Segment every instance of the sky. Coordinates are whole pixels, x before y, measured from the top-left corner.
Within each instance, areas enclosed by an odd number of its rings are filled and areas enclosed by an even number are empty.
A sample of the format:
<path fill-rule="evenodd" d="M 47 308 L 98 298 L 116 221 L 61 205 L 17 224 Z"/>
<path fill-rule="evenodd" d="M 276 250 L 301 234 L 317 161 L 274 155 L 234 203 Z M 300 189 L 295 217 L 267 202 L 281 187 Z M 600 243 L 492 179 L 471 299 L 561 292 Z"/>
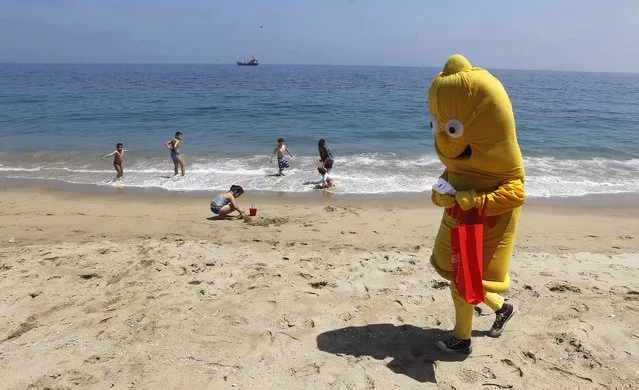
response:
<path fill-rule="evenodd" d="M 461 52 L 475 65 L 487 68 L 639 72 L 639 0 L 520 0 L 450 1 L 404 0 L 64 0 L 0 0 L 0 62 L 181 63 L 231 63 L 254 56 L 263 64 L 442 66 L 448 55 Z"/>

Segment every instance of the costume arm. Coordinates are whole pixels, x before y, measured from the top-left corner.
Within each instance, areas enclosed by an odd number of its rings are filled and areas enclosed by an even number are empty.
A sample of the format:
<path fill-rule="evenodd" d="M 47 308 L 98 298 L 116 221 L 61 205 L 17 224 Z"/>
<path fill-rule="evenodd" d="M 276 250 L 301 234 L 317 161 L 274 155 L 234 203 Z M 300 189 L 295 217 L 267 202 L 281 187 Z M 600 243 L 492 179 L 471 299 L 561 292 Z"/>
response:
<path fill-rule="evenodd" d="M 522 179 L 513 179 L 501 183 L 499 187 L 493 192 L 477 194 L 474 190 L 464 191 L 458 191 L 455 197 L 457 202 L 463 210 L 468 210 L 472 208 L 482 208 L 485 201 L 486 203 L 486 216 L 499 215 L 517 208 L 523 205 L 525 198 L 525 193 Z"/>
<path fill-rule="evenodd" d="M 431 195 L 431 199 L 433 204 L 439 207 L 443 207 L 447 208 L 454 207 L 456 203 L 455 197 L 445 194 L 441 194 L 433 190 Z M 447 170 L 445 170 L 440 177 L 445 180 L 447 180 L 448 174 Z"/>

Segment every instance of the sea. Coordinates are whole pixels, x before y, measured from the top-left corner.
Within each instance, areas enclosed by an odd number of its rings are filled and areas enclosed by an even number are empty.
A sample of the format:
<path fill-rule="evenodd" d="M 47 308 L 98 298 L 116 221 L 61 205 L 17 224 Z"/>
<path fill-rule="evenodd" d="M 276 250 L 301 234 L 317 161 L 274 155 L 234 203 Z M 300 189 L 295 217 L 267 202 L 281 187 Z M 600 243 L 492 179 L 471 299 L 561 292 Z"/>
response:
<path fill-rule="evenodd" d="M 318 139 L 325 139 L 334 157 L 335 193 L 360 195 L 428 193 L 444 168 L 435 154 L 426 101 L 428 84 L 441 68 L 405 67 L 267 65 L 244 67 L 229 65 L 0 64 L 0 177 L 15 182 L 38 180 L 105 188 L 156 189 L 181 192 L 226 190 L 233 184 L 242 185 L 246 191 L 299 194 L 317 192 Z M 594 73 L 489 69 L 504 84 L 514 107 L 519 142 L 523 152 L 526 171 L 525 187 L 529 198 L 570 198 L 598 194 L 625 194 L 632 197 L 639 192 L 639 74 Z M 173 177 L 173 164 L 164 145 L 178 129 L 184 133 L 181 150 L 187 164 L 187 178 Z M 278 138 L 282 137 L 293 156 L 284 176 L 276 177 L 276 159 L 269 161 Z M 101 159 L 121 141 L 130 152 L 125 156 L 124 179 L 115 183 L 112 159 Z"/>

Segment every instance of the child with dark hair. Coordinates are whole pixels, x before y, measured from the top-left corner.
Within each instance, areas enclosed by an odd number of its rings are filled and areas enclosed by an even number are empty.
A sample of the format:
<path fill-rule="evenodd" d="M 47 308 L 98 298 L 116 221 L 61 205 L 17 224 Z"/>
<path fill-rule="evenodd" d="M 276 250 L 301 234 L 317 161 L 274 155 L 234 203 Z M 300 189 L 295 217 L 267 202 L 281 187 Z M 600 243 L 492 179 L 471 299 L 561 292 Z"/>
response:
<path fill-rule="evenodd" d="M 320 167 L 323 167 L 327 169 L 332 169 L 333 165 L 333 157 L 324 139 L 320 139 L 318 143 L 318 149 L 320 157 Z"/>
<path fill-rule="evenodd" d="M 174 139 L 168 141 L 164 144 L 170 151 L 170 156 L 174 164 L 174 174 L 178 176 L 178 165 L 180 168 L 182 177 L 186 176 L 185 175 L 185 163 L 180 151 L 180 145 L 183 134 L 179 130 L 175 135 Z"/>
<path fill-rule="evenodd" d="M 321 189 L 326 189 L 331 188 L 335 186 L 335 182 L 334 178 L 331 174 L 331 168 L 322 167 L 318 167 L 318 171 L 322 176 L 322 181 L 319 187 Z"/>
<path fill-rule="evenodd" d="M 244 191 L 242 187 L 238 185 L 232 185 L 229 191 L 218 195 L 211 202 L 210 207 L 212 212 L 217 215 L 221 218 L 225 218 L 228 214 L 234 211 L 239 211 L 240 216 L 244 217 L 246 215 L 243 210 L 240 209 L 235 200 L 235 199 L 240 197 Z"/>
<path fill-rule="evenodd" d="M 282 176 L 284 168 L 289 168 L 289 162 L 286 156 L 286 152 L 292 157 L 293 157 L 287 147 L 284 143 L 284 139 L 280 137 L 277 141 L 278 143 L 273 151 L 273 156 L 277 154 L 278 166 L 278 176 Z M 272 156 L 270 161 L 272 164 Z"/>
<path fill-rule="evenodd" d="M 114 151 L 104 156 L 102 159 L 106 159 L 107 157 L 114 156 L 113 164 L 117 174 L 116 180 L 123 178 L 123 169 L 124 153 L 130 151 L 123 148 L 123 144 L 118 142 Z"/>

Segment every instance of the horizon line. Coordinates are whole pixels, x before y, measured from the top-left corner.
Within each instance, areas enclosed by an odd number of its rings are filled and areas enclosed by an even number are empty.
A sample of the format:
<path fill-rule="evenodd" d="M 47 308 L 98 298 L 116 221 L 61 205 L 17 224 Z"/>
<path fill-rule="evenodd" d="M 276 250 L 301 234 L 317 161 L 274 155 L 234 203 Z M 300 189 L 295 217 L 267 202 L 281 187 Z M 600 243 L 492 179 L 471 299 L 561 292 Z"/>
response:
<path fill-rule="evenodd" d="M 87 62 L 78 61 L 72 62 L 27 61 L 0 61 L 0 65 L 153 65 L 202 66 L 218 65 L 223 66 L 237 66 L 236 63 L 208 62 Z M 363 64 L 315 64 L 293 63 L 288 64 L 284 63 L 259 63 L 259 66 L 324 66 L 347 67 L 378 67 L 415 68 L 442 69 L 444 65 L 385 65 Z M 513 71 L 529 71 L 552 72 L 592 73 L 617 74 L 639 74 L 639 71 L 623 71 L 589 70 L 563 69 L 516 68 L 507 68 L 479 66 L 485 69 Z"/>

